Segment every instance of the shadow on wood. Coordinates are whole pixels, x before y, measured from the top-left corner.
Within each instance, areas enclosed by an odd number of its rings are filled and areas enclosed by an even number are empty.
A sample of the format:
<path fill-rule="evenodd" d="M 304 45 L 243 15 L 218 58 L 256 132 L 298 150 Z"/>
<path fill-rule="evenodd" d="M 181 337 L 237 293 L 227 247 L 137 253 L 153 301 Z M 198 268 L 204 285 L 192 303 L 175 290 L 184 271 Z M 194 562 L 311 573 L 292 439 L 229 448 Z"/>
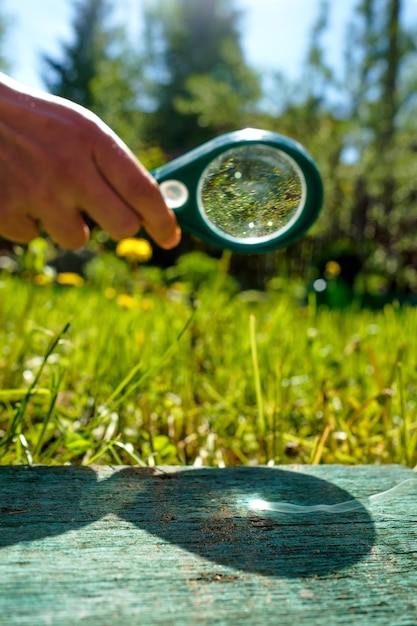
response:
<path fill-rule="evenodd" d="M 164 472 L 150 469 L 120 468 L 48 467 L 2 467 L 0 471 L 0 548 L 78 530 L 108 515 L 115 516 L 168 542 L 217 564 L 267 576 L 291 578 L 329 575 L 359 562 L 367 556 L 375 542 L 376 532 L 371 516 L 363 506 L 354 512 L 331 514 L 316 512 L 305 515 L 253 513 L 250 509 L 251 499 L 264 499 L 306 505 L 323 503 L 334 504 L 354 498 L 349 492 L 322 478 L 289 469 L 258 467 L 242 467 L 226 469 L 201 469 L 183 468 Z M 129 547 L 129 559 L 135 559 L 135 545 Z"/>

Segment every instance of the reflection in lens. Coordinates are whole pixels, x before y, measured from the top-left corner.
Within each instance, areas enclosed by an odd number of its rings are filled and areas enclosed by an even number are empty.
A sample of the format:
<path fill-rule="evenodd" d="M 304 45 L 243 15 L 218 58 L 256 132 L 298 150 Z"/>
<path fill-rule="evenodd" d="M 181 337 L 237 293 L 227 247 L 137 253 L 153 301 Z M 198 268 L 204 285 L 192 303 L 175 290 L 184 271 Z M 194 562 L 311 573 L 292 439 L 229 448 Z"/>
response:
<path fill-rule="evenodd" d="M 239 239 L 257 239 L 275 235 L 290 224 L 294 219 L 303 203 L 304 187 L 304 178 L 299 167 L 291 157 L 277 148 L 259 144 L 252 144 L 231 149 L 221 154 L 211 162 L 201 176 L 198 193 L 200 209 L 204 218 L 215 228 L 232 237 Z"/>

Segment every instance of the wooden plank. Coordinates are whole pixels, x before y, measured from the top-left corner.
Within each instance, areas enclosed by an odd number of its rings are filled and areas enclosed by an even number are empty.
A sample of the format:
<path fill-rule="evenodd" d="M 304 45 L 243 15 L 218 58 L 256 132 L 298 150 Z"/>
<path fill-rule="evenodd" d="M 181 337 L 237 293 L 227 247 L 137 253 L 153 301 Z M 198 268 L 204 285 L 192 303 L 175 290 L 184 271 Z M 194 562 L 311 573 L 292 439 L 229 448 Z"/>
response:
<path fill-rule="evenodd" d="M 401 466 L 287 466 L 217 469 L 165 468 L 165 472 L 148 469 L 96 467 L 0 467 L 0 624 L 25 626 L 82 624 L 87 626 L 182 625 L 318 625 L 368 624 L 390 626 L 417 625 L 417 491 L 411 489 L 386 503 L 383 510 L 367 505 L 345 513 L 309 513 L 301 515 L 251 511 L 249 504 L 255 498 L 290 502 L 301 505 L 330 504 L 368 496 L 388 489 L 417 474 Z"/>

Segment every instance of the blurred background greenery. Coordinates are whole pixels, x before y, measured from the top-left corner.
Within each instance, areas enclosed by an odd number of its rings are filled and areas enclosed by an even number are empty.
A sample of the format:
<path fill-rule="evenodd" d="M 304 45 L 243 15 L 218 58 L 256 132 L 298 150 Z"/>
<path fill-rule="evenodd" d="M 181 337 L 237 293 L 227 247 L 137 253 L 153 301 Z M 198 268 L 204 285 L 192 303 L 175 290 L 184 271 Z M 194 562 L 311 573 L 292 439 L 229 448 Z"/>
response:
<path fill-rule="evenodd" d="M 218 134 L 247 126 L 260 127 L 291 136 L 305 145 L 318 163 L 324 179 L 326 193 L 325 204 L 320 219 L 303 240 L 285 250 L 258 256 L 231 255 L 230 270 L 245 288 L 262 288 L 275 275 L 297 277 L 317 286 L 322 298 L 337 305 L 350 301 L 353 293 L 361 292 L 365 301 L 377 303 L 398 299 L 414 301 L 417 296 L 417 244 L 414 230 L 417 214 L 417 24 L 403 22 L 404 0 L 356 0 L 342 47 L 345 51 L 343 70 L 337 73 L 327 60 L 326 39 L 330 25 L 330 2 L 323 0 L 311 30 L 309 43 L 299 79 L 290 79 L 278 72 L 267 78 L 248 64 L 242 45 L 242 10 L 238 0 L 137 0 L 137 10 L 142 12 L 143 39 L 135 46 L 127 34 L 127 26 L 115 18 L 116 0 L 73 0 L 71 39 L 63 43 L 58 54 L 41 56 L 40 72 L 45 89 L 91 108 L 119 133 L 148 168 L 153 168 Z M 187 235 L 178 249 L 169 253 L 154 248 L 152 262 L 162 267 L 174 265 L 183 252 L 202 251 L 218 257 L 218 252 Z M 0 68 L 13 68 L 13 50 L 3 48 L 9 23 L 0 1 Z"/>

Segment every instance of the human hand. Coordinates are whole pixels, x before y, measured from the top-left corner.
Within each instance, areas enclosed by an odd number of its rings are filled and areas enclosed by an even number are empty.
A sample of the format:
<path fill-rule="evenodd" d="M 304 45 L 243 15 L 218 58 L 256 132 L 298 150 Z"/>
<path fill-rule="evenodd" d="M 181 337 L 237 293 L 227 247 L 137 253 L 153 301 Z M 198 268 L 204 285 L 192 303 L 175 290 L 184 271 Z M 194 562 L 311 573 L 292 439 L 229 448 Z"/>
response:
<path fill-rule="evenodd" d="M 81 214 L 86 213 L 115 240 L 132 236 L 143 226 L 155 242 L 164 248 L 174 247 L 180 241 L 180 231 L 173 212 L 166 206 L 156 182 L 115 133 L 91 112 L 69 101 L 27 88 L 0 73 L 0 235 L 13 241 L 26 243 L 38 236 L 41 227 L 63 248 L 74 249 L 84 246 L 89 236 L 89 230 Z"/>

